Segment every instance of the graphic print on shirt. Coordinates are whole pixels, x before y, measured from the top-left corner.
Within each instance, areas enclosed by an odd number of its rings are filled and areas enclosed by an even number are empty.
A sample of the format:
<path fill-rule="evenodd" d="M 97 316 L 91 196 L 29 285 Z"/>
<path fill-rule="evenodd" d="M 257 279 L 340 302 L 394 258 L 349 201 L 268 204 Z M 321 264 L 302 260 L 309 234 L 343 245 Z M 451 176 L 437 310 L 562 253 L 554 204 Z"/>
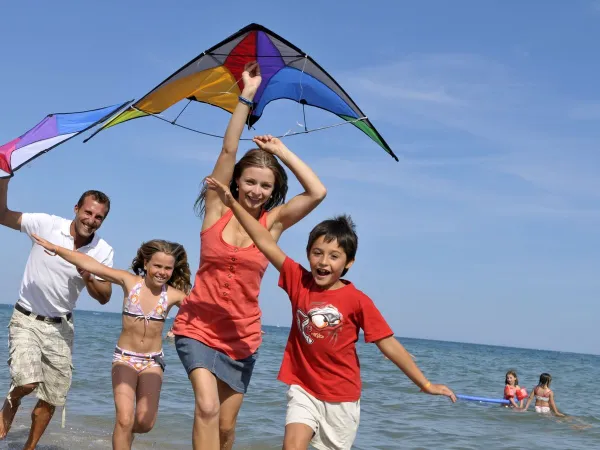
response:
<path fill-rule="evenodd" d="M 333 341 L 337 340 L 337 334 L 341 331 L 343 316 L 334 305 L 328 304 L 324 306 L 313 307 L 306 313 L 300 308 L 297 309 L 296 316 L 296 322 L 299 330 L 308 344 L 312 344 L 315 339 L 321 339 L 328 337 Z"/>

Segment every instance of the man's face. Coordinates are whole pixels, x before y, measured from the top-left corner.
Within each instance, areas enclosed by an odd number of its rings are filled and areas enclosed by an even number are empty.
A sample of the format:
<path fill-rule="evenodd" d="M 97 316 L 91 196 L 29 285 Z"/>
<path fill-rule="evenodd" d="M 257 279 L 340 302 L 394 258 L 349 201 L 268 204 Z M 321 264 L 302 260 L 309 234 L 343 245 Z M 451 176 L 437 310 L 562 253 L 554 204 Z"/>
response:
<path fill-rule="evenodd" d="M 75 233 L 82 238 L 88 238 L 94 234 L 94 232 L 100 228 L 108 212 L 106 204 L 99 203 L 91 196 L 87 196 L 84 201 L 81 207 L 75 206 L 75 217 L 74 221 L 75 229 Z"/>

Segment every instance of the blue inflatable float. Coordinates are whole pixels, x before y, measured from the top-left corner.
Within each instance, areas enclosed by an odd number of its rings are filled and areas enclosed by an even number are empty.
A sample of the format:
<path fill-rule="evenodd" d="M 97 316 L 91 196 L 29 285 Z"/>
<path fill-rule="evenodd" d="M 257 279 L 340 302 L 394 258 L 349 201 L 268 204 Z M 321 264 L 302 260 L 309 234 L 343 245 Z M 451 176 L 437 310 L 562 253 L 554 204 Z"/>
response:
<path fill-rule="evenodd" d="M 489 403 L 502 404 L 510 404 L 509 400 L 503 399 L 496 399 L 481 397 L 465 395 L 457 394 L 456 397 L 461 400 L 479 402 Z"/>

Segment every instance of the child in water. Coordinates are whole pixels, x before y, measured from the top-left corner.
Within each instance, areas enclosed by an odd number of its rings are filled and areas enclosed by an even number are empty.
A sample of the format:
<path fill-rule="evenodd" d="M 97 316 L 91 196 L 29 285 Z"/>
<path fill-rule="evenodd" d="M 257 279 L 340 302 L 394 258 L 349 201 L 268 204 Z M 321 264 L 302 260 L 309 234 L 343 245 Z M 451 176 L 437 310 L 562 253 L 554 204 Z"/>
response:
<path fill-rule="evenodd" d="M 132 273 L 103 265 L 91 257 L 79 252 L 55 245 L 34 234 L 34 241 L 54 256 L 58 256 L 81 269 L 122 287 L 124 295 L 122 319 L 122 330 L 113 354 L 112 379 L 116 418 L 112 441 L 114 450 L 130 450 L 134 433 L 148 433 L 156 422 L 164 368 L 162 345 L 162 334 L 165 321 L 172 306 L 179 306 L 191 288 L 189 267 L 185 250 L 180 244 L 159 240 L 152 240 L 142 244 L 132 262 Z"/>
<path fill-rule="evenodd" d="M 562 417 L 566 416 L 559 412 L 554 401 L 554 395 L 552 391 L 549 387 L 551 383 L 552 379 L 551 375 L 548 373 L 542 373 L 540 376 L 538 385 L 533 389 L 523 409 L 526 411 L 534 397 L 536 398 L 535 407 L 536 413 L 548 414 L 552 411 L 557 416 Z"/>
<path fill-rule="evenodd" d="M 523 400 L 528 396 L 526 389 L 519 386 L 518 377 L 516 372 L 510 369 L 505 376 L 505 380 L 504 399 L 509 400 L 511 407 L 519 408 L 523 408 Z M 519 403 L 515 402 L 515 396 Z"/>

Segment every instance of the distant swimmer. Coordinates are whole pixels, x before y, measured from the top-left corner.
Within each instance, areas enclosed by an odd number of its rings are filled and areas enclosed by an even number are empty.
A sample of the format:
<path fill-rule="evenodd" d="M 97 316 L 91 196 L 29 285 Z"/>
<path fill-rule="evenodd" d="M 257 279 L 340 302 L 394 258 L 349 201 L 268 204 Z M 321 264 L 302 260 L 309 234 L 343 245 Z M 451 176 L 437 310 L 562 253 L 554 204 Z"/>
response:
<path fill-rule="evenodd" d="M 169 330 L 167 332 L 165 336 L 165 339 L 170 340 L 174 340 L 175 336 L 173 332 L 173 326 L 171 326 Z"/>
<path fill-rule="evenodd" d="M 543 414 L 549 414 L 552 412 L 559 417 L 565 417 L 563 413 L 559 412 L 555 404 L 553 391 L 549 387 L 553 377 L 548 373 L 542 373 L 540 376 L 538 385 L 533 389 L 523 409 L 527 410 L 532 400 L 535 398 L 535 412 Z"/>
<path fill-rule="evenodd" d="M 505 380 L 504 399 L 509 401 L 511 403 L 507 406 L 518 408 L 522 408 L 524 399 L 527 398 L 527 392 L 525 388 L 520 388 L 517 373 L 513 370 L 509 370 L 505 376 Z M 517 399 L 515 402 L 515 398 Z M 517 405 L 517 401 L 519 402 Z"/>

